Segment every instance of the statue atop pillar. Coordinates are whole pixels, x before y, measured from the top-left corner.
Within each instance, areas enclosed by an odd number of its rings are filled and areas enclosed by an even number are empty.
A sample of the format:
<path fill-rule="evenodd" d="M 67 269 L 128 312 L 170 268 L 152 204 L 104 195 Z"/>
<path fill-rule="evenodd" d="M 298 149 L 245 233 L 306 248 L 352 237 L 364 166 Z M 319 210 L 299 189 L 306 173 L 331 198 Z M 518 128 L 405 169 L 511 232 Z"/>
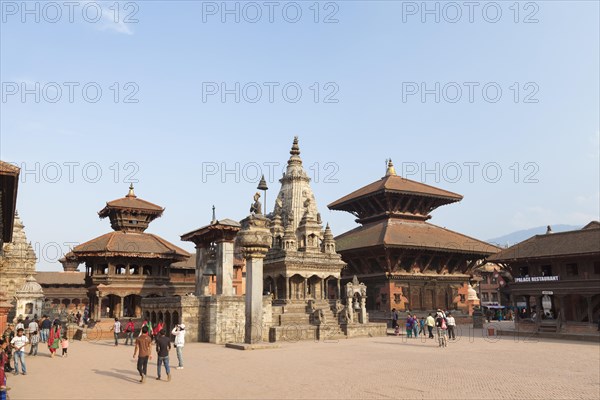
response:
<path fill-rule="evenodd" d="M 242 248 L 242 252 L 246 260 L 246 305 L 245 344 L 254 344 L 262 341 L 263 319 L 263 260 L 272 242 L 272 238 L 269 226 L 269 220 L 260 211 L 260 204 L 258 201 L 259 193 L 255 195 L 255 205 L 253 205 L 254 213 L 241 221 L 241 229 L 238 234 L 239 243 Z M 257 202 L 259 208 L 254 208 Z"/>
<path fill-rule="evenodd" d="M 260 193 L 258 192 L 256 192 L 254 196 L 254 201 L 250 208 L 250 213 L 253 214 L 257 214 L 262 215 L 262 206 L 259 200 L 260 198 Z"/>

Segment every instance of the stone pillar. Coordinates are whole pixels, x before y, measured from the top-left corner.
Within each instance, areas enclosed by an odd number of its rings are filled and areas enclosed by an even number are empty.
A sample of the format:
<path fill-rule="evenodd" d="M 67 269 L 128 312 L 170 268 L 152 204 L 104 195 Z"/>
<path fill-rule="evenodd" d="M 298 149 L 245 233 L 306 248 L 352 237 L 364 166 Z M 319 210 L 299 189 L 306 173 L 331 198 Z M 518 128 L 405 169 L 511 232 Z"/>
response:
<path fill-rule="evenodd" d="M 272 241 L 270 231 L 268 227 L 269 220 L 261 214 L 253 214 L 241 221 L 242 228 L 239 232 L 239 242 L 246 260 L 246 275 L 245 344 L 254 344 L 262 341 L 263 319 L 263 260 L 267 252 Z"/>
<path fill-rule="evenodd" d="M 366 303 L 366 298 L 361 296 L 360 301 L 360 307 L 359 322 L 362 324 L 364 324 L 368 322 L 367 320 Z"/>
<path fill-rule="evenodd" d="M 122 295 L 120 298 L 120 307 L 118 316 L 119 318 L 123 318 L 124 314 L 124 298 Z"/>
<path fill-rule="evenodd" d="M 306 278 L 304 278 L 304 294 L 303 298 L 306 299 L 308 298 L 308 279 Z"/>
<path fill-rule="evenodd" d="M 336 293 L 337 299 L 341 299 L 341 280 L 339 277 L 337 280 L 337 289 Z"/>
<path fill-rule="evenodd" d="M 102 304 L 102 296 L 100 292 L 96 292 L 97 303 L 96 306 L 96 320 L 100 320 L 102 315 L 102 308 L 101 310 Z"/>
<path fill-rule="evenodd" d="M 593 324 L 593 315 L 592 300 L 593 296 L 591 295 L 587 295 L 585 296 L 587 304 L 587 308 L 588 320 L 589 324 Z"/>
<path fill-rule="evenodd" d="M 216 286 L 217 284 L 216 295 L 233 296 L 233 266 L 234 262 L 233 249 L 233 241 L 223 240 L 217 242 L 216 259 Z"/>
<path fill-rule="evenodd" d="M 285 278 L 285 299 L 287 300 L 291 299 L 290 294 L 291 290 L 290 289 L 290 279 L 287 275 Z"/>
<path fill-rule="evenodd" d="M 205 271 L 206 267 L 207 259 L 207 248 L 203 245 L 196 245 L 196 265 L 195 276 L 196 280 L 195 289 L 195 296 L 205 296 L 209 295 L 209 281 L 208 277 L 203 275 Z"/>
<path fill-rule="evenodd" d="M 277 278 L 274 278 L 273 280 L 274 296 L 271 298 L 275 299 L 278 299 L 278 293 L 277 282 Z"/>
<path fill-rule="evenodd" d="M 327 293 L 327 287 L 328 287 L 327 283 L 327 279 L 323 279 L 322 281 L 321 279 L 322 289 L 322 299 L 326 300 L 328 298 Z"/>

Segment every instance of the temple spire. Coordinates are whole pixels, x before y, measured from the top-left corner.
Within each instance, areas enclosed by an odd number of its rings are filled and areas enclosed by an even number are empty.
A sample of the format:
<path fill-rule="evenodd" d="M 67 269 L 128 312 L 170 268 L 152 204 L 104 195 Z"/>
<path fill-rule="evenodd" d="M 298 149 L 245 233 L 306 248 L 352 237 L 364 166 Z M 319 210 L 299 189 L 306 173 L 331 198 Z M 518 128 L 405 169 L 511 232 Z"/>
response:
<path fill-rule="evenodd" d="M 291 155 L 300 155 L 300 151 L 298 141 L 298 136 L 294 136 L 293 144 L 291 149 L 290 152 Z"/>
<path fill-rule="evenodd" d="M 395 176 L 397 175 L 392 161 L 393 160 L 389 159 L 387 161 L 387 168 L 385 176 Z"/>
<path fill-rule="evenodd" d="M 130 183 L 129 190 L 129 191 L 126 197 L 131 197 L 135 198 L 137 197 L 134 192 L 134 188 L 133 183 Z"/>

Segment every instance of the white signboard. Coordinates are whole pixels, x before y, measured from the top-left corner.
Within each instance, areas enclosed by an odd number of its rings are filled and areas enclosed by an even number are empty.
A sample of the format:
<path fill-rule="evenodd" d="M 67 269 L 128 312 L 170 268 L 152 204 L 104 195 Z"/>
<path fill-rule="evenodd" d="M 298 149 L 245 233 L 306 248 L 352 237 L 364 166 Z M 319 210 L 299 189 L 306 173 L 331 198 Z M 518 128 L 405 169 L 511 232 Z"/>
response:
<path fill-rule="evenodd" d="M 542 294 L 545 295 L 553 295 L 553 291 L 542 291 Z"/>
<path fill-rule="evenodd" d="M 559 280 L 559 276 L 539 276 L 535 277 L 519 277 L 515 278 L 515 282 L 519 283 L 534 282 L 540 282 L 557 281 Z"/>

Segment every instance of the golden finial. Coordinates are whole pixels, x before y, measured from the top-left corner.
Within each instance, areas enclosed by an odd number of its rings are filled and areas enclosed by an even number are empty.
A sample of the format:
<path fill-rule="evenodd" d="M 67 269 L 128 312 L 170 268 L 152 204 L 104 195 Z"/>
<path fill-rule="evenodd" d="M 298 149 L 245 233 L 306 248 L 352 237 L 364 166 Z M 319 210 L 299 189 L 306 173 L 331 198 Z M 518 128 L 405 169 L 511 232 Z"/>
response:
<path fill-rule="evenodd" d="M 133 183 L 130 183 L 129 190 L 129 191 L 126 197 L 133 197 L 135 198 L 136 196 L 134 192 L 134 188 Z"/>
<path fill-rule="evenodd" d="M 393 160 L 389 159 L 387 161 L 387 168 L 385 176 L 395 176 L 397 175 L 392 161 Z"/>

